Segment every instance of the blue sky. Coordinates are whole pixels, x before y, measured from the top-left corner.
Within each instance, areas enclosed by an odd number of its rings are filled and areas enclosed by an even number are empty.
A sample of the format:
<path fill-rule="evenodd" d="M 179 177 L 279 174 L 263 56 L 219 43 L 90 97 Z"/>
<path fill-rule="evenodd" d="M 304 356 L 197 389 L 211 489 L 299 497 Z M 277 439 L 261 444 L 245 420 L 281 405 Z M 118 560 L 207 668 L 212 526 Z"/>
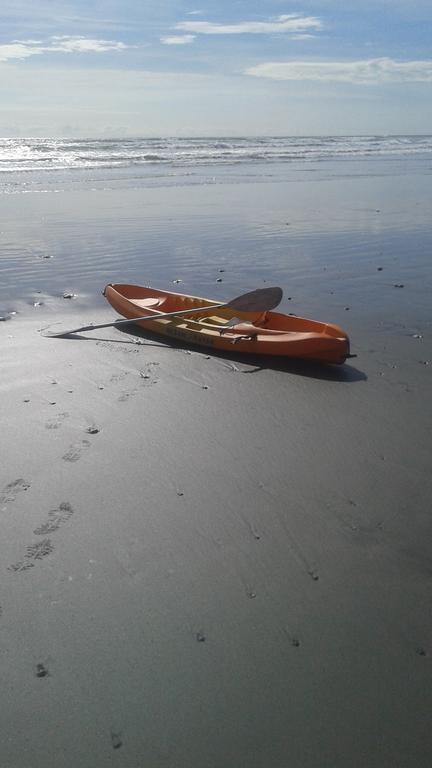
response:
<path fill-rule="evenodd" d="M 0 136 L 150 136 L 371 134 L 380 133 L 432 133 L 432 0 L 304 0 L 295 3 L 278 0 L 221 0 L 212 4 L 180 0 L 72 0 L 2 0 L 0 11 Z"/>

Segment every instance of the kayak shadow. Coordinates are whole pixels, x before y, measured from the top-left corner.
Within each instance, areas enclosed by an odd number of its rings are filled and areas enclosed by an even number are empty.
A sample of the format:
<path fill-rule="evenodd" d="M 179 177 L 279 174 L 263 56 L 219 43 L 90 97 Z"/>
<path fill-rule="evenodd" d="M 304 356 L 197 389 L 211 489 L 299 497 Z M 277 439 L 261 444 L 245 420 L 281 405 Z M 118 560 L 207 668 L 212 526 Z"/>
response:
<path fill-rule="evenodd" d="M 213 357 L 222 360 L 227 364 L 235 362 L 252 366 L 251 370 L 242 370 L 243 374 L 257 374 L 266 370 L 272 370 L 305 377 L 323 380 L 349 383 L 367 380 L 367 375 L 351 364 L 347 363 L 341 365 L 322 363 L 300 359 L 271 356 L 252 355 L 244 353 L 238 353 L 234 348 L 232 353 L 228 354 L 222 351 L 188 344 L 176 339 L 161 339 L 160 335 L 145 330 L 136 326 L 129 327 L 121 328 L 122 333 L 147 340 L 153 346 L 179 349 Z"/>
<path fill-rule="evenodd" d="M 281 359 L 277 357 L 270 358 L 264 363 L 255 359 L 256 366 L 253 370 L 247 371 L 243 371 L 243 373 L 258 373 L 263 370 L 273 370 L 314 379 L 349 383 L 367 380 L 367 375 L 352 365 L 345 363 L 341 365 L 323 363 L 298 359 Z M 248 361 L 243 356 L 243 362 L 248 362 L 252 365 L 252 360 Z"/>

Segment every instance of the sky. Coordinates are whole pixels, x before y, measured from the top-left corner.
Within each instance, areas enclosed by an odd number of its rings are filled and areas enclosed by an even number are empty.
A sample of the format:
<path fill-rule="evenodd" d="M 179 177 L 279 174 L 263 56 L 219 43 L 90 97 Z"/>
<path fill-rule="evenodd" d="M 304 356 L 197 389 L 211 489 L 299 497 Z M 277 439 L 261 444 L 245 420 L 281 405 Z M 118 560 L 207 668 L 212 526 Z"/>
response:
<path fill-rule="evenodd" d="M 169 0 L 2 0 L 0 7 L 0 136 L 116 137 L 407 134 L 432 134 L 432 0 L 239 0 L 202 1 Z"/>

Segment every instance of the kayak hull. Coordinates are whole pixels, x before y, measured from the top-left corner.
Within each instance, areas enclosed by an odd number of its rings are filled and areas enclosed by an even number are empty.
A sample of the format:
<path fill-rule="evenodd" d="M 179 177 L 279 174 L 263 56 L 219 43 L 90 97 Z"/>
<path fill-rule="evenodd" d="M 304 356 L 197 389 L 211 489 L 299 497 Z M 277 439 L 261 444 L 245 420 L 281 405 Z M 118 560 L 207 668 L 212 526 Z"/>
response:
<path fill-rule="evenodd" d="M 147 287 L 127 284 L 108 284 L 102 293 L 115 310 L 124 317 L 132 320 L 144 316 L 150 318 L 143 321 L 137 320 L 137 325 L 154 333 L 187 343 L 221 351 L 305 359 L 337 364 L 342 364 L 351 353 L 347 334 L 336 325 L 271 311 L 261 312 L 245 312 L 226 307 L 219 307 L 219 302 L 194 296 L 159 290 Z M 183 316 L 164 318 L 160 313 L 194 309 L 198 310 Z M 227 325 L 230 321 L 235 324 Z"/>

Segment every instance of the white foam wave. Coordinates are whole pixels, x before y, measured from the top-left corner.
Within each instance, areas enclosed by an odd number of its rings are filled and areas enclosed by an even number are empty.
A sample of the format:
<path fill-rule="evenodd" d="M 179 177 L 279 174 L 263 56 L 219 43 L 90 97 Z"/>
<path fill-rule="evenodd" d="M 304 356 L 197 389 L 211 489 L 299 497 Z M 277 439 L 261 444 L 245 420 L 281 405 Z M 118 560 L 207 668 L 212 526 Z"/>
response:
<path fill-rule="evenodd" d="M 7 138 L 0 139 L 0 171 L 7 172 L 47 170 L 53 171 L 58 170 L 123 168 L 153 164 L 177 166 L 200 166 L 204 165 L 261 162 L 317 161 L 334 158 L 432 154 L 432 136 L 331 136 L 325 137 L 216 138 L 119 139 L 71 139 Z"/>

